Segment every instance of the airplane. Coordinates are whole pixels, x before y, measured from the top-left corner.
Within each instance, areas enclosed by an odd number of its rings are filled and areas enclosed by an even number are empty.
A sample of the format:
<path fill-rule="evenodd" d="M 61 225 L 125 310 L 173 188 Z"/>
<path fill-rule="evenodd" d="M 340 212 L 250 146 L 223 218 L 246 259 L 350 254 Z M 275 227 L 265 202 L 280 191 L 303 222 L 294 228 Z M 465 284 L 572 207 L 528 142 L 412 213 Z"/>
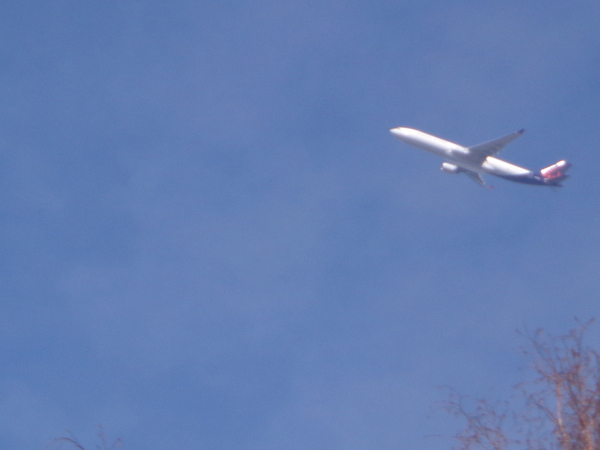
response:
<path fill-rule="evenodd" d="M 441 170 L 450 174 L 464 173 L 470 178 L 481 186 L 488 187 L 480 174 L 488 174 L 516 182 L 534 185 L 562 187 L 561 182 L 570 177 L 564 173 L 572 166 L 568 161 L 562 160 L 537 172 L 521 167 L 495 157 L 507 144 L 523 134 L 523 129 L 500 138 L 481 144 L 470 147 L 465 147 L 415 129 L 403 127 L 399 127 L 389 130 L 392 134 L 407 144 L 438 155 L 449 161 L 442 163 Z"/>

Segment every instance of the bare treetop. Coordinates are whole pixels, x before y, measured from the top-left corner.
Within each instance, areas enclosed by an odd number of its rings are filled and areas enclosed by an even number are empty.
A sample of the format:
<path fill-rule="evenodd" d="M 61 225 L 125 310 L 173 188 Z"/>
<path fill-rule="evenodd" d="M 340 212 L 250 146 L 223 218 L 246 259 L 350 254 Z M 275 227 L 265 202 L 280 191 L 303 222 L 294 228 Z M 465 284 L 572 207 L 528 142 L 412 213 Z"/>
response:
<path fill-rule="evenodd" d="M 452 392 L 445 406 L 450 413 L 466 421 L 466 427 L 455 436 L 458 442 L 455 448 L 459 450 L 506 450 L 510 449 L 537 450 L 600 450 L 600 358 L 598 352 L 584 344 L 583 337 L 592 320 L 570 331 L 567 335 L 555 337 L 546 335 L 542 329 L 531 335 L 527 335 L 528 345 L 524 352 L 536 376 L 532 382 L 524 382 L 516 386 L 516 395 L 511 401 L 495 402 L 485 399 L 477 399 L 468 403 L 468 398 Z"/>

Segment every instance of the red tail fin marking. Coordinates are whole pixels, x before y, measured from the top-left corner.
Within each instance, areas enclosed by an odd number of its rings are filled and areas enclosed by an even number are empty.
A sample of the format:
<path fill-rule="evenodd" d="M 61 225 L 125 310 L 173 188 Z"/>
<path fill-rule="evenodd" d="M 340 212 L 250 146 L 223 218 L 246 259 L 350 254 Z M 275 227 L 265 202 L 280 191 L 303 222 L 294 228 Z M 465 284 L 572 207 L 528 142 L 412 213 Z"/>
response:
<path fill-rule="evenodd" d="M 570 163 L 565 160 L 562 160 L 558 162 L 541 170 L 540 172 L 543 177 L 550 180 L 559 179 L 565 176 L 565 173 L 571 165 Z"/>

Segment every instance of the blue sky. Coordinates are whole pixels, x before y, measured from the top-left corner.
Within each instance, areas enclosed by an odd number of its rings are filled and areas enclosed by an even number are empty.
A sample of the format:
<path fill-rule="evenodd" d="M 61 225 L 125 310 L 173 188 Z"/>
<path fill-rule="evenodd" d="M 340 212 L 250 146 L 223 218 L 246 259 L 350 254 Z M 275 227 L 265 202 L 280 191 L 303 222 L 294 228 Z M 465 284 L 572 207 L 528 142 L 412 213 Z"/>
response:
<path fill-rule="evenodd" d="M 448 449 L 453 442 L 443 438 L 458 426 L 451 418 L 431 413 L 431 405 L 446 395 L 437 386 L 449 385 L 464 393 L 506 395 L 523 374 L 516 329 L 544 327 L 557 334 L 598 313 L 600 229 L 598 130 L 600 123 L 600 5 L 593 2 L 525 1 L 204 1 L 24 1 L 0 3 L 0 311 L 0 447 L 16 449 L 40 448 L 67 428 L 91 448 L 98 423 L 111 435 L 123 437 L 125 449 Z M 560 192 L 490 179 L 495 190 L 482 189 L 465 177 L 440 173 L 441 160 L 395 140 L 388 129 L 408 125 L 469 146 L 524 128 L 528 131 L 502 153 L 507 160 L 536 170 L 565 157 L 573 163 L 572 176 Z M 588 336 L 592 345 L 600 338 L 597 325 Z"/>

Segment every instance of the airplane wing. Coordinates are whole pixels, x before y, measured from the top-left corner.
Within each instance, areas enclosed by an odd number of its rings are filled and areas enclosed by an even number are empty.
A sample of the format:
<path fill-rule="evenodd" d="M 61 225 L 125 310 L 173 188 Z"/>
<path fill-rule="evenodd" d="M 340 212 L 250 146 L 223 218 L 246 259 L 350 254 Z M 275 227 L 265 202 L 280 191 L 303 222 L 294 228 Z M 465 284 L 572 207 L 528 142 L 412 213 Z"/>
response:
<path fill-rule="evenodd" d="M 462 168 L 460 172 L 463 172 L 470 178 L 478 184 L 484 187 L 491 187 L 486 184 L 482 177 L 479 173 Z"/>
<path fill-rule="evenodd" d="M 523 134 L 524 128 L 518 131 L 497 139 L 481 144 L 467 148 L 468 154 L 464 156 L 470 161 L 477 164 L 482 164 L 488 156 L 492 156 L 502 151 L 507 144 Z"/>

